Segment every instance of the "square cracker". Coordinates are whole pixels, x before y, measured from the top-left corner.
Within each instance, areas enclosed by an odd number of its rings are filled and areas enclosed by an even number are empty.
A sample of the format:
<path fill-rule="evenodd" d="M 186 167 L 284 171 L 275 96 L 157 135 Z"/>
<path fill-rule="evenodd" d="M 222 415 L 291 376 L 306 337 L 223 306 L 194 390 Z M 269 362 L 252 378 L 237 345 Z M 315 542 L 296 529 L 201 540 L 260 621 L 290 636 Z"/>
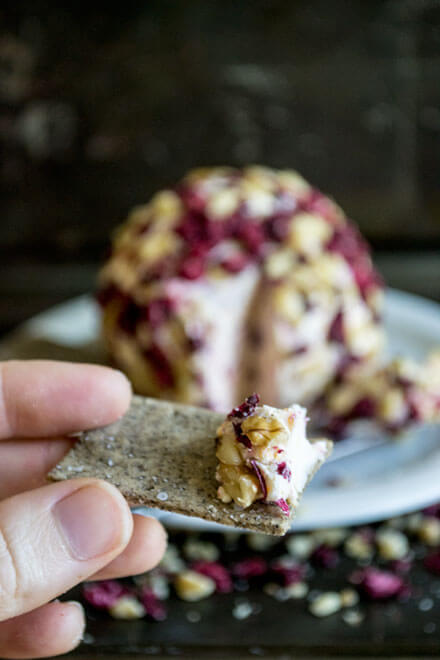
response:
<path fill-rule="evenodd" d="M 196 517 L 222 524 L 274 535 L 284 535 L 290 528 L 292 517 L 287 516 L 275 505 L 256 503 L 244 510 L 232 503 L 228 504 L 222 503 L 217 497 L 215 442 L 216 430 L 226 416 L 204 409 L 134 395 L 130 409 L 123 418 L 108 426 L 82 433 L 74 447 L 66 456 L 49 474 L 49 480 L 58 481 L 77 477 L 90 477 L 104 479 L 118 487 L 131 506 L 145 506 Z M 309 476 L 309 481 L 331 451 L 332 442 L 327 441 L 326 454 Z"/>

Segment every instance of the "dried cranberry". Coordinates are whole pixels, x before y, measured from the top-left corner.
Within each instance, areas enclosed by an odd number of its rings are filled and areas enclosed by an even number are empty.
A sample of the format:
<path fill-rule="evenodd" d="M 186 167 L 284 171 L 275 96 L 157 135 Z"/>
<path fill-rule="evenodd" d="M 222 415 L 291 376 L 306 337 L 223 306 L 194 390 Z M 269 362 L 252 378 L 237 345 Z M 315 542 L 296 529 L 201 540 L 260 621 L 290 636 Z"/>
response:
<path fill-rule="evenodd" d="M 294 559 L 288 558 L 290 559 L 275 560 L 270 567 L 273 572 L 282 579 L 284 586 L 288 586 L 299 582 L 304 579 L 306 571 L 305 566 L 297 563 Z"/>
<path fill-rule="evenodd" d="M 381 278 L 374 269 L 371 263 L 368 246 L 355 226 L 346 224 L 342 227 L 337 229 L 332 237 L 326 246 L 328 250 L 336 252 L 342 255 L 350 266 L 361 293 L 365 297 L 368 290 L 381 285 Z"/>
<path fill-rule="evenodd" d="M 150 348 L 144 350 L 144 355 L 150 364 L 160 385 L 164 387 L 172 387 L 174 384 L 174 376 L 172 368 L 166 356 L 162 350 L 157 344 L 153 344 Z"/>
<path fill-rule="evenodd" d="M 244 434 L 240 434 L 237 438 L 237 442 L 241 443 L 249 449 L 253 448 L 252 447 L 252 444 L 250 439 Z"/>
<path fill-rule="evenodd" d="M 182 263 L 179 270 L 179 275 L 184 278 L 191 280 L 195 280 L 200 278 L 204 271 L 204 261 L 202 258 L 194 256 L 188 256 Z"/>
<path fill-rule="evenodd" d="M 284 478 L 289 481 L 291 480 L 291 476 L 292 476 L 290 468 L 288 467 L 286 462 L 282 462 L 278 464 L 277 469 L 278 474 L 279 474 Z"/>
<path fill-rule="evenodd" d="M 254 412 L 260 400 L 259 394 L 254 393 L 245 399 L 245 401 L 239 406 L 233 409 L 228 415 L 228 420 L 234 417 L 241 418 L 245 418 Z"/>
<path fill-rule="evenodd" d="M 83 584 L 82 593 L 85 600 L 94 607 L 98 609 L 108 609 L 114 605 L 121 597 L 129 593 L 129 590 L 120 583 L 115 580 L 107 580 L 99 582 Z"/>
<path fill-rule="evenodd" d="M 232 584 L 232 580 L 228 570 L 220 563 L 213 561 L 197 561 L 192 565 L 191 569 L 210 578 L 215 581 L 217 593 L 227 593 L 231 592 L 233 588 Z"/>
<path fill-rule="evenodd" d="M 248 223 L 242 223 L 237 232 L 237 237 L 244 242 L 246 247 L 250 254 L 257 255 L 260 253 L 261 247 L 265 241 L 265 235 L 264 230 L 261 224 L 246 222 Z"/>
<path fill-rule="evenodd" d="M 280 498 L 274 502 L 282 511 L 284 514 L 289 515 L 290 513 L 290 508 L 285 499 L 284 498 Z"/>
<path fill-rule="evenodd" d="M 402 595 L 405 589 L 406 585 L 401 577 L 391 572 L 378 569 L 374 567 L 367 567 L 369 568 L 354 572 L 350 578 L 351 583 L 358 585 L 362 592 L 369 598 L 373 600 L 383 600 Z"/>
<path fill-rule="evenodd" d="M 151 300 L 145 308 L 145 315 L 146 319 L 152 328 L 156 328 L 165 322 L 169 317 L 171 313 L 172 309 L 172 304 L 171 300 L 165 298 L 161 299 Z"/>
<path fill-rule="evenodd" d="M 347 224 L 342 227 L 336 229 L 333 235 L 326 246 L 328 250 L 341 254 L 350 264 L 354 264 L 356 260 L 364 256 L 368 251 L 366 243 L 357 229 L 353 225 Z"/>
<path fill-rule="evenodd" d="M 195 245 L 199 244 L 202 240 L 202 229 L 200 221 L 197 217 L 191 214 L 187 214 L 176 228 L 175 230 L 187 243 L 191 245 Z"/>
<path fill-rule="evenodd" d="M 367 418 L 371 418 L 375 416 L 376 408 L 376 402 L 372 399 L 368 397 L 363 397 L 357 401 L 350 412 L 349 417 L 353 419 Z"/>
<path fill-rule="evenodd" d="M 263 558 L 258 556 L 247 558 L 233 565 L 232 572 L 234 576 L 243 579 L 247 579 L 264 575 L 268 569 L 267 561 Z"/>
<path fill-rule="evenodd" d="M 424 560 L 424 565 L 427 570 L 436 575 L 440 575 L 440 552 L 434 552 L 427 556 Z"/>
<path fill-rule="evenodd" d="M 303 209 L 310 213 L 314 213 L 320 215 L 330 222 L 334 222 L 337 218 L 338 214 L 332 201 L 315 188 L 304 201 L 302 204 Z"/>
<path fill-rule="evenodd" d="M 207 245 L 211 248 L 218 243 L 227 236 L 228 232 L 228 226 L 226 222 L 212 221 L 206 220 L 204 227 L 204 238 Z"/>
<path fill-rule="evenodd" d="M 337 550 L 326 545 L 322 544 L 316 548 L 313 552 L 311 556 L 311 560 L 314 565 L 319 567 L 326 568 L 334 568 L 339 562 L 339 554 Z"/>
<path fill-rule="evenodd" d="M 169 256 L 161 259 L 150 265 L 141 264 L 139 268 L 139 281 L 143 284 L 147 284 L 170 276 L 174 273 L 176 265 L 176 260 L 175 255 L 173 257 Z"/>
<path fill-rule="evenodd" d="M 290 217 L 278 216 L 280 217 L 273 217 L 267 221 L 266 226 L 267 231 L 270 238 L 278 242 L 282 242 L 286 239 L 289 232 L 290 221 Z"/>
<path fill-rule="evenodd" d="M 255 473 L 258 479 L 263 496 L 264 501 L 267 497 L 267 487 L 266 482 L 264 476 L 259 468 L 259 467 L 255 460 L 251 460 L 250 462 Z"/>
<path fill-rule="evenodd" d="M 232 423 L 234 430 L 235 434 L 237 438 L 242 435 L 242 431 L 241 422 L 239 422 L 233 421 Z"/>
<path fill-rule="evenodd" d="M 205 203 L 205 198 L 200 189 L 192 185 L 187 184 L 177 187 L 176 191 L 184 203 L 188 208 L 193 209 L 199 211 L 204 209 Z"/>
<path fill-rule="evenodd" d="M 163 604 L 154 593 L 152 589 L 148 587 L 144 587 L 140 593 L 140 600 L 143 605 L 148 616 L 150 616 L 153 620 L 157 621 L 161 621 L 165 620 L 167 616 L 167 612 L 165 607 Z"/>
<path fill-rule="evenodd" d="M 328 334 L 328 340 L 331 341 L 343 344 L 345 343 L 344 333 L 343 316 L 342 312 L 343 311 L 339 310 L 336 315 L 333 319 L 330 326 Z"/>
<path fill-rule="evenodd" d="M 244 254 L 237 254 L 229 257 L 221 262 L 222 267 L 227 271 L 231 273 L 236 273 L 240 272 L 248 265 L 249 261 L 249 257 Z"/>

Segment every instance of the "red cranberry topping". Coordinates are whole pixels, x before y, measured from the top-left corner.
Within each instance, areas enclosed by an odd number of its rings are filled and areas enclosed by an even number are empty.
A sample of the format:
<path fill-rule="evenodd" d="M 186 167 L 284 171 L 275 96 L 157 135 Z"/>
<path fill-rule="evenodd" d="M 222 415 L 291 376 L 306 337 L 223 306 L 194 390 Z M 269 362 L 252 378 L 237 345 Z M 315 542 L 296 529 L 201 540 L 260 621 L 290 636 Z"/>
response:
<path fill-rule="evenodd" d="M 192 257 L 187 257 L 182 263 L 180 267 L 179 274 L 183 278 L 191 280 L 195 280 L 200 278 L 204 271 L 204 260 L 199 257 L 194 256 Z"/>
<path fill-rule="evenodd" d="M 255 460 L 251 460 L 250 462 L 255 473 L 257 477 L 262 491 L 264 501 L 267 497 L 267 487 L 265 479 Z"/>
<path fill-rule="evenodd" d="M 381 570 L 374 567 L 367 567 L 369 568 L 354 572 L 350 578 L 351 583 L 358 585 L 364 594 L 369 598 L 373 600 L 382 600 L 401 595 L 405 591 L 406 585 L 401 577 L 389 571 Z"/>
<path fill-rule="evenodd" d="M 364 397 L 359 399 L 353 407 L 348 416 L 348 418 L 353 419 L 359 419 L 363 418 L 366 419 L 374 417 L 376 410 L 376 402 L 368 397 Z"/>
<path fill-rule="evenodd" d="M 201 560 L 194 563 L 191 568 L 195 571 L 211 578 L 216 584 L 216 590 L 220 593 L 229 593 L 233 590 L 232 580 L 228 570 L 223 565 L 218 562 L 212 561 L 203 561 Z"/>
<path fill-rule="evenodd" d="M 267 572 L 268 568 L 266 560 L 258 556 L 250 557 L 236 563 L 232 568 L 232 572 L 234 576 L 243 579 L 247 579 L 263 575 Z"/>
<path fill-rule="evenodd" d="M 151 588 L 146 587 L 141 590 L 140 599 L 146 611 L 147 615 L 151 617 L 154 621 L 161 621 L 165 620 L 167 616 L 167 612 L 165 607 L 155 594 Z"/>
<path fill-rule="evenodd" d="M 268 237 L 278 242 L 281 242 L 285 240 L 289 232 L 290 218 L 288 217 L 278 216 L 280 217 L 274 217 L 270 219 L 266 222 L 266 228 L 268 233 Z"/>
<path fill-rule="evenodd" d="M 368 251 L 367 245 L 357 228 L 352 225 L 346 224 L 336 230 L 326 246 L 328 250 L 341 254 L 349 263 L 354 265 L 357 260 L 363 257 Z"/>
<path fill-rule="evenodd" d="M 241 434 L 241 435 L 237 437 L 237 441 L 245 446 L 249 449 L 253 448 L 252 447 L 252 444 L 247 435 Z"/>
<path fill-rule="evenodd" d="M 376 287 L 381 284 L 381 278 L 373 268 L 370 260 L 368 246 L 356 227 L 347 224 L 342 227 L 337 229 L 332 237 L 326 246 L 328 250 L 341 254 L 346 260 L 351 268 L 361 293 L 365 297 L 368 289 Z"/>
<path fill-rule="evenodd" d="M 314 565 L 319 567 L 326 568 L 334 568 L 339 562 L 339 554 L 337 550 L 326 545 L 322 544 L 315 549 L 312 554 L 311 559 Z"/>
<path fill-rule="evenodd" d="M 331 200 L 329 199 L 318 190 L 314 189 L 305 200 L 301 204 L 305 211 L 320 215 L 330 222 L 334 223 L 337 218 L 338 214 Z"/>
<path fill-rule="evenodd" d="M 176 261 L 176 254 L 172 258 L 170 256 L 163 258 L 151 265 L 141 265 L 139 271 L 139 276 L 141 284 L 148 284 L 161 279 L 165 279 L 175 273 Z"/>
<path fill-rule="evenodd" d="M 205 199 L 200 189 L 195 186 L 188 184 L 184 184 L 177 187 L 176 190 L 177 193 L 187 207 L 194 210 L 199 211 L 203 210 L 205 203 Z"/>
<path fill-rule="evenodd" d="M 105 580 L 97 583 L 90 583 L 83 585 L 82 593 L 85 600 L 97 609 L 107 609 L 111 607 L 124 595 L 128 594 L 129 590 L 120 583 L 114 580 Z"/>
<path fill-rule="evenodd" d="M 277 473 L 289 481 L 291 480 L 292 473 L 286 462 L 282 462 L 278 464 L 277 469 Z"/>
<path fill-rule="evenodd" d="M 284 586 L 289 586 L 303 580 L 305 576 L 306 570 L 305 566 L 297 563 L 294 559 L 288 558 L 290 559 L 275 560 L 270 567 L 273 572 L 282 579 Z"/>
<path fill-rule="evenodd" d="M 260 400 L 259 394 L 254 393 L 245 399 L 245 401 L 239 406 L 233 409 L 228 415 L 228 419 L 235 417 L 241 419 L 245 418 L 252 414 L 255 410 Z"/>
<path fill-rule="evenodd" d="M 274 502 L 282 511 L 284 514 L 289 515 L 290 513 L 290 508 L 285 499 L 284 498 L 280 498 Z"/>
<path fill-rule="evenodd" d="M 150 364 L 154 371 L 160 385 L 164 387 L 172 387 L 174 384 L 174 376 L 172 368 L 165 354 L 157 344 L 152 344 L 150 348 L 144 350 L 143 354 Z"/>
<path fill-rule="evenodd" d="M 250 440 L 246 435 L 242 433 L 241 423 L 239 422 L 235 422 L 234 420 L 233 425 L 237 441 L 244 445 L 245 446 L 249 449 L 253 448 L 252 447 L 252 444 Z"/>
<path fill-rule="evenodd" d="M 328 340 L 339 343 L 344 344 L 345 341 L 344 336 L 343 315 L 341 310 L 339 310 L 331 323 L 328 334 Z"/>
<path fill-rule="evenodd" d="M 237 237 L 243 241 L 250 254 L 255 255 L 259 254 L 262 246 L 266 239 L 264 230 L 261 224 L 247 222 L 240 225 L 237 232 Z"/>
<path fill-rule="evenodd" d="M 440 552 L 438 551 L 427 556 L 424 560 L 424 565 L 427 570 L 436 575 L 440 575 Z"/>
<path fill-rule="evenodd" d="M 242 431 L 241 422 L 238 422 L 234 421 L 232 422 L 235 433 L 235 434 L 237 438 L 242 435 Z"/>
<path fill-rule="evenodd" d="M 222 267 L 227 271 L 231 273 L 236 273 L 240 272 L 248 265 L 249 261 L 249 257 L 244 254 L 235 254 L 237 255 L 232 255 L 226 259 L 221 262 Z"/>
<path fill-rule="evenodd" d="M 168 299 L 163 298 L 150 301 L 145 308 L 145 316 L 148 322 L 152 328 L 156 328 L 164 323 L 169 317 L 171 313 L 172 309 L 172 302 Z"/>

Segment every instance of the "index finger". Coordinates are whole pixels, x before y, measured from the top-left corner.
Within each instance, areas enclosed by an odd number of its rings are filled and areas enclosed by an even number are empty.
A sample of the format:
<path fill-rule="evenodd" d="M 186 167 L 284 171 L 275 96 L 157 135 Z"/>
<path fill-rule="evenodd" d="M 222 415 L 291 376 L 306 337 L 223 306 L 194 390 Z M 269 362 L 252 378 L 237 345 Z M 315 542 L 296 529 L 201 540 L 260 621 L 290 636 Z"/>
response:
<path fill-rule="evenodd" d="M 9 361 L 0 363 L 0 438 L 56 436 L 96 427 L 111 423 L 124 414 L 130 403 L 131 389 L 127 378 L 120 372 L 107 367 L 45 360 L 32 360 L 28 361 Z"/>

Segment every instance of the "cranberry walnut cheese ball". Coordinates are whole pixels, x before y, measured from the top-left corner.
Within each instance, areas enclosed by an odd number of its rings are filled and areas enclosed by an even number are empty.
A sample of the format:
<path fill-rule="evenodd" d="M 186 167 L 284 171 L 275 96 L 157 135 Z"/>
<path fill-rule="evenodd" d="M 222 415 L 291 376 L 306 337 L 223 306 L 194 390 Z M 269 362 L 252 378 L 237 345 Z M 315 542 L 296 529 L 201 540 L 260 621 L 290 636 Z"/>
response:
<path fill-rule="evenodd" d="M 245 509 L 258 500 L 266 503 L 276 505 L 287 516 L 291 516 L 296 509 L 305 486 L 331 451 L 331 443 L 325 439 L 318 439 L 310 443 L 306 436 L 307 410 L 301 406 L 294 404 L 284 410 L 265 405 L 260 405 L 259 395 L 253 394 L 239 406 L 233 409 L 217 431 L 216 454 L 219 462 L 215 476 L 220 483 L 217 494 L 222 502 L 228 503 L 232 501 Z"/>
<path fill-rule="evenodd" d="M 135 208 L 114 238 L 111 253 L 100 274 L 98 297 L 103 309 L 103 334 L 113 362 L 126 372 L 138 393 L 227 412 L 254 389 L 269 405 L 285 407 L 292 401 L 319 409 L 327 426 L 340 432 L 351 418 L 369 417 L 394 430 L 418 419 L 440 417 L 440 386 L 433 391 L 430 406 L 414 405 L 394 376 L 395 368 L 381 366 L 385 339 L 381 316 L 384 295 L 381 280 L 372 264 L 367 244 L 339 207 L 294 171 L 279 171 L 253 165 L 240 170 L 223 167 L 192 170 L 175 188 L 158 192 L 148 204 Z M 400 393 L 391 395 L 385 407 L 359 385 L 373 376 L 397 386 Z M 426 392 L 417 379 L 411 385 L 419 402 Z"/>
<path fill-rule="evenodd" d="M 216 476 L 216 433 L 219 433 L 218 456 L 224 461 L 229 461 L 229 452 L 221 450 L 220 444 L 226 441 L 225 415 L 206 409 L 134 395 L 130 408 L 124 417 L 109 426 L 82 433 L 68 455 L 51 471 L 49 478 L 56 481 L 80 477 L 102 478 L 118 487 L 131 506 L 145 506 L 196 517 L 230 526 L 254 530 L 275 535 L 283 535 L 288 531 L 302 491 L 331 451 L 332 443 L 321 439 L 310 444 L 306 439 L 303 419 L 291 420 L 291 431 L 286 438 L 274 427 L 259 435 L 246 428 L 248 439 L 254 446 L 235 474 L 227 473 L 223 486 L 247 492 L 249 481 L 241 478 L 249 474 L 248 464 L 260 471 L 260 484 L 267 483 L 266 492 L 255 490 L 245 502 L 235 497 L 236 503 L 218 498 Z M 285 487 L 276 486 L 286 502 L 272 502 L 271 474 L 279 468 L 283 460 L 285 464 Z M 236 411 L 232 411 L 234 424 L 240 413 L 250 420 L 268 414 L 265 406 L 251 406 L 252 396 Z M 298 406 L 289 411 L 272 410 L 271 415 L 281 420 L 300 411 Z M 282 452 L 274 451 L 274 441 Z M 289 478 L 288 469 L 295 475 Z"/>

